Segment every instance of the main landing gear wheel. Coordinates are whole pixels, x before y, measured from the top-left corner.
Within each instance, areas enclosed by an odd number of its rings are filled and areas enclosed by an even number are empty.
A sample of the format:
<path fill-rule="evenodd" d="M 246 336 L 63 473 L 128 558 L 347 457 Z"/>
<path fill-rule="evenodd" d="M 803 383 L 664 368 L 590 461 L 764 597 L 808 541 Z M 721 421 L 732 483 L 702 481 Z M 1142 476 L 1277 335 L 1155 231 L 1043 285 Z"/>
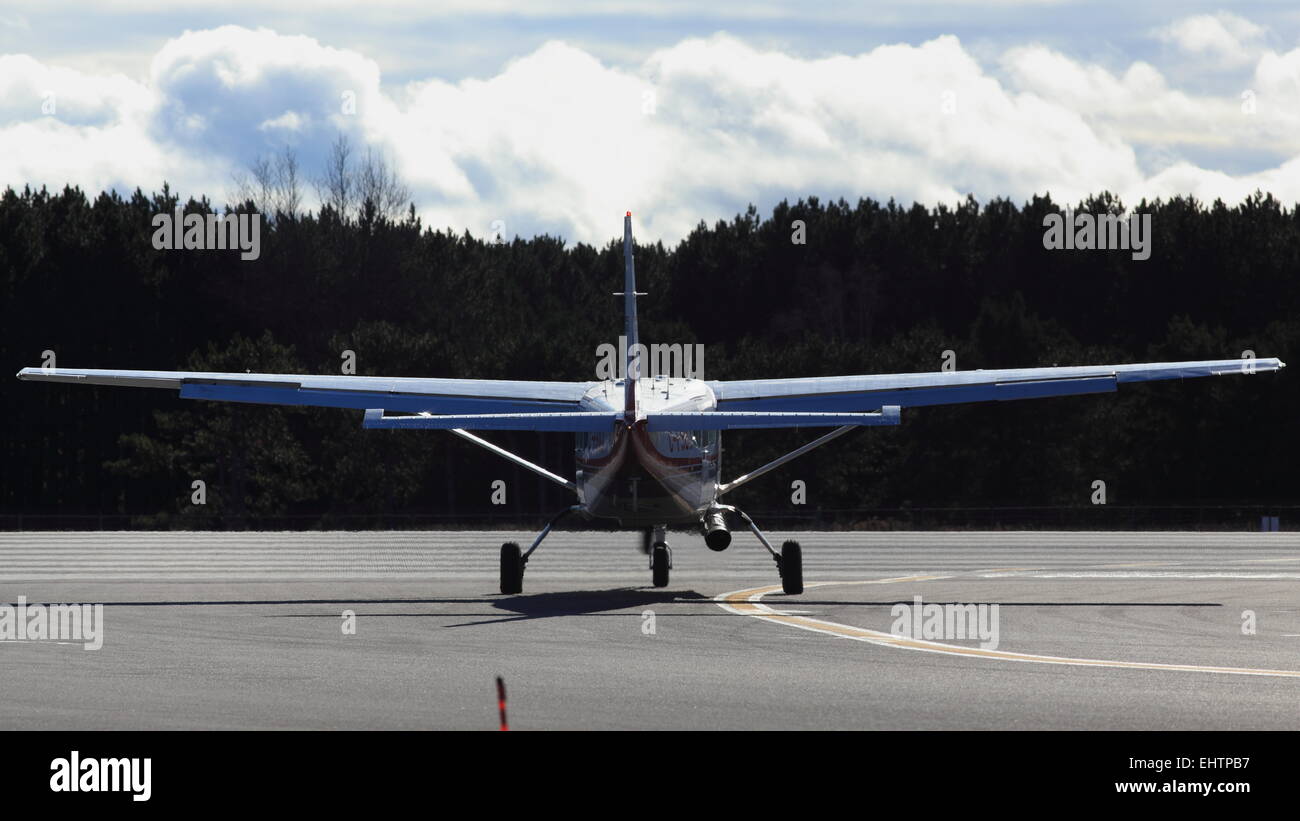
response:
<path fill-rule="evenodd" d="M 513 542 L 504 543 L 501 548 L 500 561 L 500 590 L 502 594 L 517 594 L 522 592 L 522 581 L 525 567 L 531 555 L 561 519 L 572 513 L 586 511 L 581 505 L 573 505 L 555 515 L 534 540 L 527 551 L 521 552 L 519 545 Z"/>
<path fill-rule="evenodd" d="M 651 558 L 652 581 L 654 587 L 666 587 L 669 583 L 669 573 L 671 566 L 671 551 L 665 543 L 658 543 L 653 546 Z"/>
<path fill-rule="evenodd" d="M 776 563 L 779 574 L 782 580 L 782 588 L 786 595 L 798 595 L 804 592 L 801 546 L 794 540 L 784 542 L 780 552 L 775 549 L 767 538 L 748 515 L 733 506 L 719 504 L 715 509 L 720 512 L 729 511 L 741 517 Z"/>
<path fill-rule="evenodd" d="M 778 566 L 782 582 L 782 587 L 785 594 L 795 595 L 804 593 L 801 546 L 797 541 L 785 541 L 782 546 Z"/>
<path fill-rule="evenodd" d="M 500 558 L 500 593 L 505 594 L 517 594 L 522 592 L 522 584 L 524 565 L 519 544 L 512 542 L 502 544 Z"/>

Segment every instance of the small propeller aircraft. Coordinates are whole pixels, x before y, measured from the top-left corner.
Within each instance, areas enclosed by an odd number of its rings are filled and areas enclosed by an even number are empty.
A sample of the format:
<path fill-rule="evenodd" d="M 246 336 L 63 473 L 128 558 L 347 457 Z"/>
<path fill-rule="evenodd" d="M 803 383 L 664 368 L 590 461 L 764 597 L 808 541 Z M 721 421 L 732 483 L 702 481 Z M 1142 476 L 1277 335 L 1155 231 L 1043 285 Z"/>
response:
<path fill-rule="evenodd" d="M 173 389 L 183 398 L 253 403 L 361 409 L 365 429 L 445 429 L 574 492 L 576 503 L 555 515 L 525 551 L 513 542 L 501 545 L 500 589 L 503 594 L 521 593 L 526 563 L 559 520 L 569 514 L 610 520 L 643 531 L 654 587 L 668 586 L 672 560 L 665 533 L 670 524 L 698 525 L 709 548 L 720 552 L 730 545 L 728 513 L 740 518 L 773 557 L 786 594 L 803 593 L 802 553 L 798 541 L 786 541 L 778 551 L 747 514 L 720 501 L 723 495 L 860 426 L 899 425 L 901 408 L 1114 392 L 1121 383 L 1277 371 L 1285 364 L 1275 358 L 726 381 L 641 375 L 646 349 L 639 340 L 634 261 L 631 211 L 624 219 L 625 270 L 623 299 L 627 358 L 621 378 L 574 382 L 46 368 L 23 368 L 17 375 L 20 380 Z M 720 433 L 728 429 L 833 428 L 788 454 L 732 480 L 720 481 Z M 471 433 L 488 429 L 576 433 L 576 476 L 569 480 Z"/>

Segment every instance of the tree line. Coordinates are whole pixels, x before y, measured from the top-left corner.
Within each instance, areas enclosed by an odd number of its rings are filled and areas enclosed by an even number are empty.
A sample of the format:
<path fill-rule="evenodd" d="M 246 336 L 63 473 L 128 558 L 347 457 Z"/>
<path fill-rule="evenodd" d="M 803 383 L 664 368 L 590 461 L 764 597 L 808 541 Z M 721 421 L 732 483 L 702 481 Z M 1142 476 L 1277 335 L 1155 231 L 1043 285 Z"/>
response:
<path fill-rule="evenodd" d="M 703 346 L 706 380 L 940 370 L 947 356 L 960 369 L 1239 357 L 1245 351 L 1288 359 L 1300 338 L 1300 212 L 1261 192 L 1236 206 L 1177 198 L 1133 206 L 1151 217 L 1150 257 L 1138 261 L 1126 250 L 1050 250 L 1044 247 L 1044 217 L 1065 210 L 1045 194 L 1020 204 L 1005 199 L 932 206 L 802 199 L 697 227 L 677 245 L 641 244 L 636 250 L 642 341 Z M 60 367 L 339 373 L 347 351 L 361 375 L 587 380 L 595 378 L 598 348 L 620 334 L 621 238 L 596 246 L 547 235 L 504 242 L 422 225 L 398 180 L 374 165 L 359 175 L 344 144 L 342 166 L 318 180 L 321 208 L 304 212 L 292 193 L 304 184 L 290 154 L 254 167 L 237 210 L 267 209 L 260 259 L 246 262 L 230 251 L 158 251 L 150 243 L 150 217 L 182 204 L 166 184 L 155 194 L 7 189 L 0 198 L 1 351 L 11 374 L 53 352 Z M 309 525 L 354 513 L 542 514 L 570 503 L 564 491 L 446 433 L 361 430 L 361 412 L 183 401 L 170 392 L 20 383 L 10 376 L 0 381 L 4 420 L 0 513 L 130 513 L 144 525 L 296 515 Z M 733 503 L 756 510 L 796 512 L 790 482 L 804 481 L 807 508 L 835 510 L 916 506 L 1089 505 L 1094 481 L 1106 481 L 1110 504 L 1294 504 L 1297 378 L 1284 374 L 1125 386 L 1118 394 L 908 410 L 900 427 L 861 430 L 737 491 Z M 725 434 L 722 473 L 729 478 L 797 446 L 821 431 L 756 431 Z M 500 433 L 489 438 L 563 474 L 573 471 L 572 439 L 564 434 Z M 1081 213 L 1121 213 L 1124 204 L 1106 192 L 1070 206 Z M 507 503 L 492 505 L 492 482 L 506 481 Z M 182 203 L 188 213 L 212 213 L 207 198 Z M 206 483 L 206 505 L 192 505 L 193 481 Z"/>

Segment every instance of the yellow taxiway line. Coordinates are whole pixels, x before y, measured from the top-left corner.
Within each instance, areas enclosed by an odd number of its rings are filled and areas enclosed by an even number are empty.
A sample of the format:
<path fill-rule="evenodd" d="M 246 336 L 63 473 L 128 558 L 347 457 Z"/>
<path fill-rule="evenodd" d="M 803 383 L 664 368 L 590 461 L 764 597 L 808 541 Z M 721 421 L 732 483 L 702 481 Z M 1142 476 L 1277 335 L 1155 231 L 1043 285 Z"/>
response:
<path fill-rule="evenodd" d="M 1300 678 L 1300 671 L 1187 664 L 1176 664 L 1065 657 L 969 647 L 906 637 L 829 621 L 781 612 L 760 602 L 765 595 L 782 590 L 780 584 L 724 593 L 714 598 L 715 603 L 729 612 L 802 629 L 888 647 L 993 660 L 1124 669 L 1173 671 Z M 947 576 L 908 576 L 874 580 L 847 582 L 822 582 L 806 584 L 806 588 L 840 585 L 886 584 L 941 579 Z"/>

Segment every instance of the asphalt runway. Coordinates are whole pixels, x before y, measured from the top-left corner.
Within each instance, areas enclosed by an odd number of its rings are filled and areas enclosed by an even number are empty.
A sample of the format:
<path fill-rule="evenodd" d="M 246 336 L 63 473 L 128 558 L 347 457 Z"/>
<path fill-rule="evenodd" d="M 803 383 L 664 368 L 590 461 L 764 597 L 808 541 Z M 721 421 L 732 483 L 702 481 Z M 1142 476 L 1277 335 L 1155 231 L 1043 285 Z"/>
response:
<path fill-rule="evenodd" d="M 104 603 L 102 649 L 44 640 L 0 642 L 0 729 L 369 728 L 497 728 L 495 676 L 507 680 L 511 729 L 1049 729 L 1300 729 L 1300 533 L 773 533 L 803 543 L 808 591 L 799 597 L 781 595 L 774 566 L 754 538 L 739 533 L 728 552 L 713 554 L 696 533 L 675 533 L 672 585 L 655 590 L 635 533 L 553 533 L 531 560 L 520 597 L 496 594 L 499 544 L 533 537 L 523 532 L 275 533 L 0 533 L 0 603 Z M 946 636 L 900 635 L 896 605 L 914 605 L 980 604 L 998 643 Z M 346 610 L 356 613 L 355 636 L 342 632 Z"/>

